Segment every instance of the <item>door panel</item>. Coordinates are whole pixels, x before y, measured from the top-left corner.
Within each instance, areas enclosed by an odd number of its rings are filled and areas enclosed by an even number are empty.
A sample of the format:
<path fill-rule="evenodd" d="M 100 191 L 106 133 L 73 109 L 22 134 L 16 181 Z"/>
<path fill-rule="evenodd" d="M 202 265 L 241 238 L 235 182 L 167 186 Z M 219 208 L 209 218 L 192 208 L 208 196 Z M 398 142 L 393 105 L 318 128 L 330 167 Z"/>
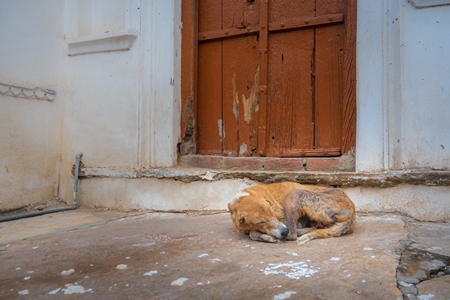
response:
<path fill-rule="evenodd" d="M 223 105 L 224 114 L 223 118 L 224 124 L 224 155 L 238 156 L 250 156 L 252 151 L 256 150 L 256 130 L 258 121 L 259 101 L 259 72 L 257 40 L 255 35 L 240 37 L 223 41 L 224 52 L 223 57 L 223 76 L 224 80 Z"/>
<path fill-rule="evenodd" d="M 199 101 L 197 107 L 197 112 L 200 117 L 198 119 L 198 137 L 197 141 L 199 154 L 222 154 L 222 131 L 218 123 L 222 118 L 222 107 L 220 102 L 218 103 L 217 99 L 221 99 L 222 93 L 222 66 L 221 62 L 222 50 L 222 41 L 199 45 L 198 88 L 198 97 Z"/>
<path fill-rule="evenodd" d="M 197 42 L 197 79 L 195 99 L 196 153 L 235 156 L 270 156 L 274 157 L 297 156 L 338 156 L 354 147 L 355 126 L 354 65 L 355 50 L 354 46 L 356 5 L 354 0 L 203 0 L 199 0 L 191 5 L 198 13 Z"/>
<path fill-rule="evenodd" d="M 337 27 L 326 27 L 316 29 L 315 54 L 315 137 L 315 148 L 341 148 L 341 110 L 342 88 L 339 79 L 341 77 L 342 59 L 340 52 L 342 42 L 341 35 L 341 28 Z"/>
<path fill-rule="evenodd" d="M 268 87 L 267 91 L 268 99 L 268 146 L 267 151 L 268 156 L 278 156 L 285 150 L 292 149 L 292 147 L 301 148 L 312 148 L 313 135 L 312 94 L 311 61 L 313 57 L 313 45 L 314 30 L 310 30 L 283 32 L 274 34 L 269 36 L 269 47 L 268 54 L 269 58 L 268 79 Z"/>

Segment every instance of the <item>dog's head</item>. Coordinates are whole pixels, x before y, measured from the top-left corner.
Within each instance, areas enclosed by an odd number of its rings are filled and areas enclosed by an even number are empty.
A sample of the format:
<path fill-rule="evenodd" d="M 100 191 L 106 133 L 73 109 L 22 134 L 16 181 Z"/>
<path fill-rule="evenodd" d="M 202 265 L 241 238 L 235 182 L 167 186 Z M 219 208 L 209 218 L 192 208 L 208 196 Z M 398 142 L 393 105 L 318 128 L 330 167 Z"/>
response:
<path fill-rule="evenodd" d="M 274 207 L 264 198 L 244 192 L 239 192 L 228 205 L 228 208 L 233 222 L 237 231 L 241 233 L 248 233 L 251 231 L 258 231 L 275 237 L 281 239 L 286 238 L 289 232 L 288 228 L 281 222 L 277 218 Z"/>

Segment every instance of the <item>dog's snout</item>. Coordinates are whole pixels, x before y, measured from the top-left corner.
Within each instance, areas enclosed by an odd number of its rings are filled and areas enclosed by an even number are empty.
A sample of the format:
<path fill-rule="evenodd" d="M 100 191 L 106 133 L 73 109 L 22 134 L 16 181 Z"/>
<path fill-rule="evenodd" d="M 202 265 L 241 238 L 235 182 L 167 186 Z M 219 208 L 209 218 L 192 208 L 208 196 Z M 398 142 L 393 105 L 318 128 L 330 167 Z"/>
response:
<path fill-rule="evenodd" d="M 281 234 L 282 238 L 286 238 L 288 236 L 289 232 L 288 228 L 284 227 L 286 228 L 284 228 L 281 230 Z"/>

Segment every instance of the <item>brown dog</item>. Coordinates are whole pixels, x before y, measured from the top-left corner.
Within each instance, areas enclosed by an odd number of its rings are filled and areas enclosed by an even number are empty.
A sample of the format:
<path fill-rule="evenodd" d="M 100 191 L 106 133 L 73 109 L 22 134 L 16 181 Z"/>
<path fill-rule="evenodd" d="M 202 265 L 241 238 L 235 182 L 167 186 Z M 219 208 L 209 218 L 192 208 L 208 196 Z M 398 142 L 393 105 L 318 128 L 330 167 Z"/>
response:
<path fill-rule="evenodd" d="M 263 185 L 259 185 L 245 189 L 238 193 L 228 205 L 232 220 L 238 232 L 248 233 L 251 239 L 258 241 L 275 242 L 279 239 L 296 240 L 300 246 L 313 239 L 319 238 L 336 237 L 353 231 L 356 222 L 355 207 L 353 203 L 345 193 L 339 189 L 317 186 L 302 185 L 294 182 L 286 182 Z M 313 227 L 304 228 L 309 225 Z"/>

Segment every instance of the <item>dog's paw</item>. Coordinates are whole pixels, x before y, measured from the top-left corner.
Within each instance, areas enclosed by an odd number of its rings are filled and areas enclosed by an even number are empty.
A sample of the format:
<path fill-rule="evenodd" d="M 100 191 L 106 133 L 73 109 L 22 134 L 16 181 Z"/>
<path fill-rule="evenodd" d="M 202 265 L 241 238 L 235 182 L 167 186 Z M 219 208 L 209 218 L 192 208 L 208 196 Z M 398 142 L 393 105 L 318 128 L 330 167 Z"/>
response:
<path fill-rule="evenodd" d="M 263 240 L 263 241 L 271 243 L 275 243 L 279 241 L 278 239 L 272 236 L 264 234 L 261 235 L 263 236 L 261 236 Z"/>
<path fill-rule="evenodd" d="M 302 245 L 303 245 L 309 241 L 310 241 L 310 239 L 307 235 L 303 235 L 297 238 L 297 245 L 301 246 Z"/>
<path fill-rule="evenodd" d="M 255 241 L 259 241 L 264 242 L 274 243 L 278 241 L 278 239 L 270 235 L 265 234 L 257 231 L 251 231 L 249 234 L 250 238 Z"/>

